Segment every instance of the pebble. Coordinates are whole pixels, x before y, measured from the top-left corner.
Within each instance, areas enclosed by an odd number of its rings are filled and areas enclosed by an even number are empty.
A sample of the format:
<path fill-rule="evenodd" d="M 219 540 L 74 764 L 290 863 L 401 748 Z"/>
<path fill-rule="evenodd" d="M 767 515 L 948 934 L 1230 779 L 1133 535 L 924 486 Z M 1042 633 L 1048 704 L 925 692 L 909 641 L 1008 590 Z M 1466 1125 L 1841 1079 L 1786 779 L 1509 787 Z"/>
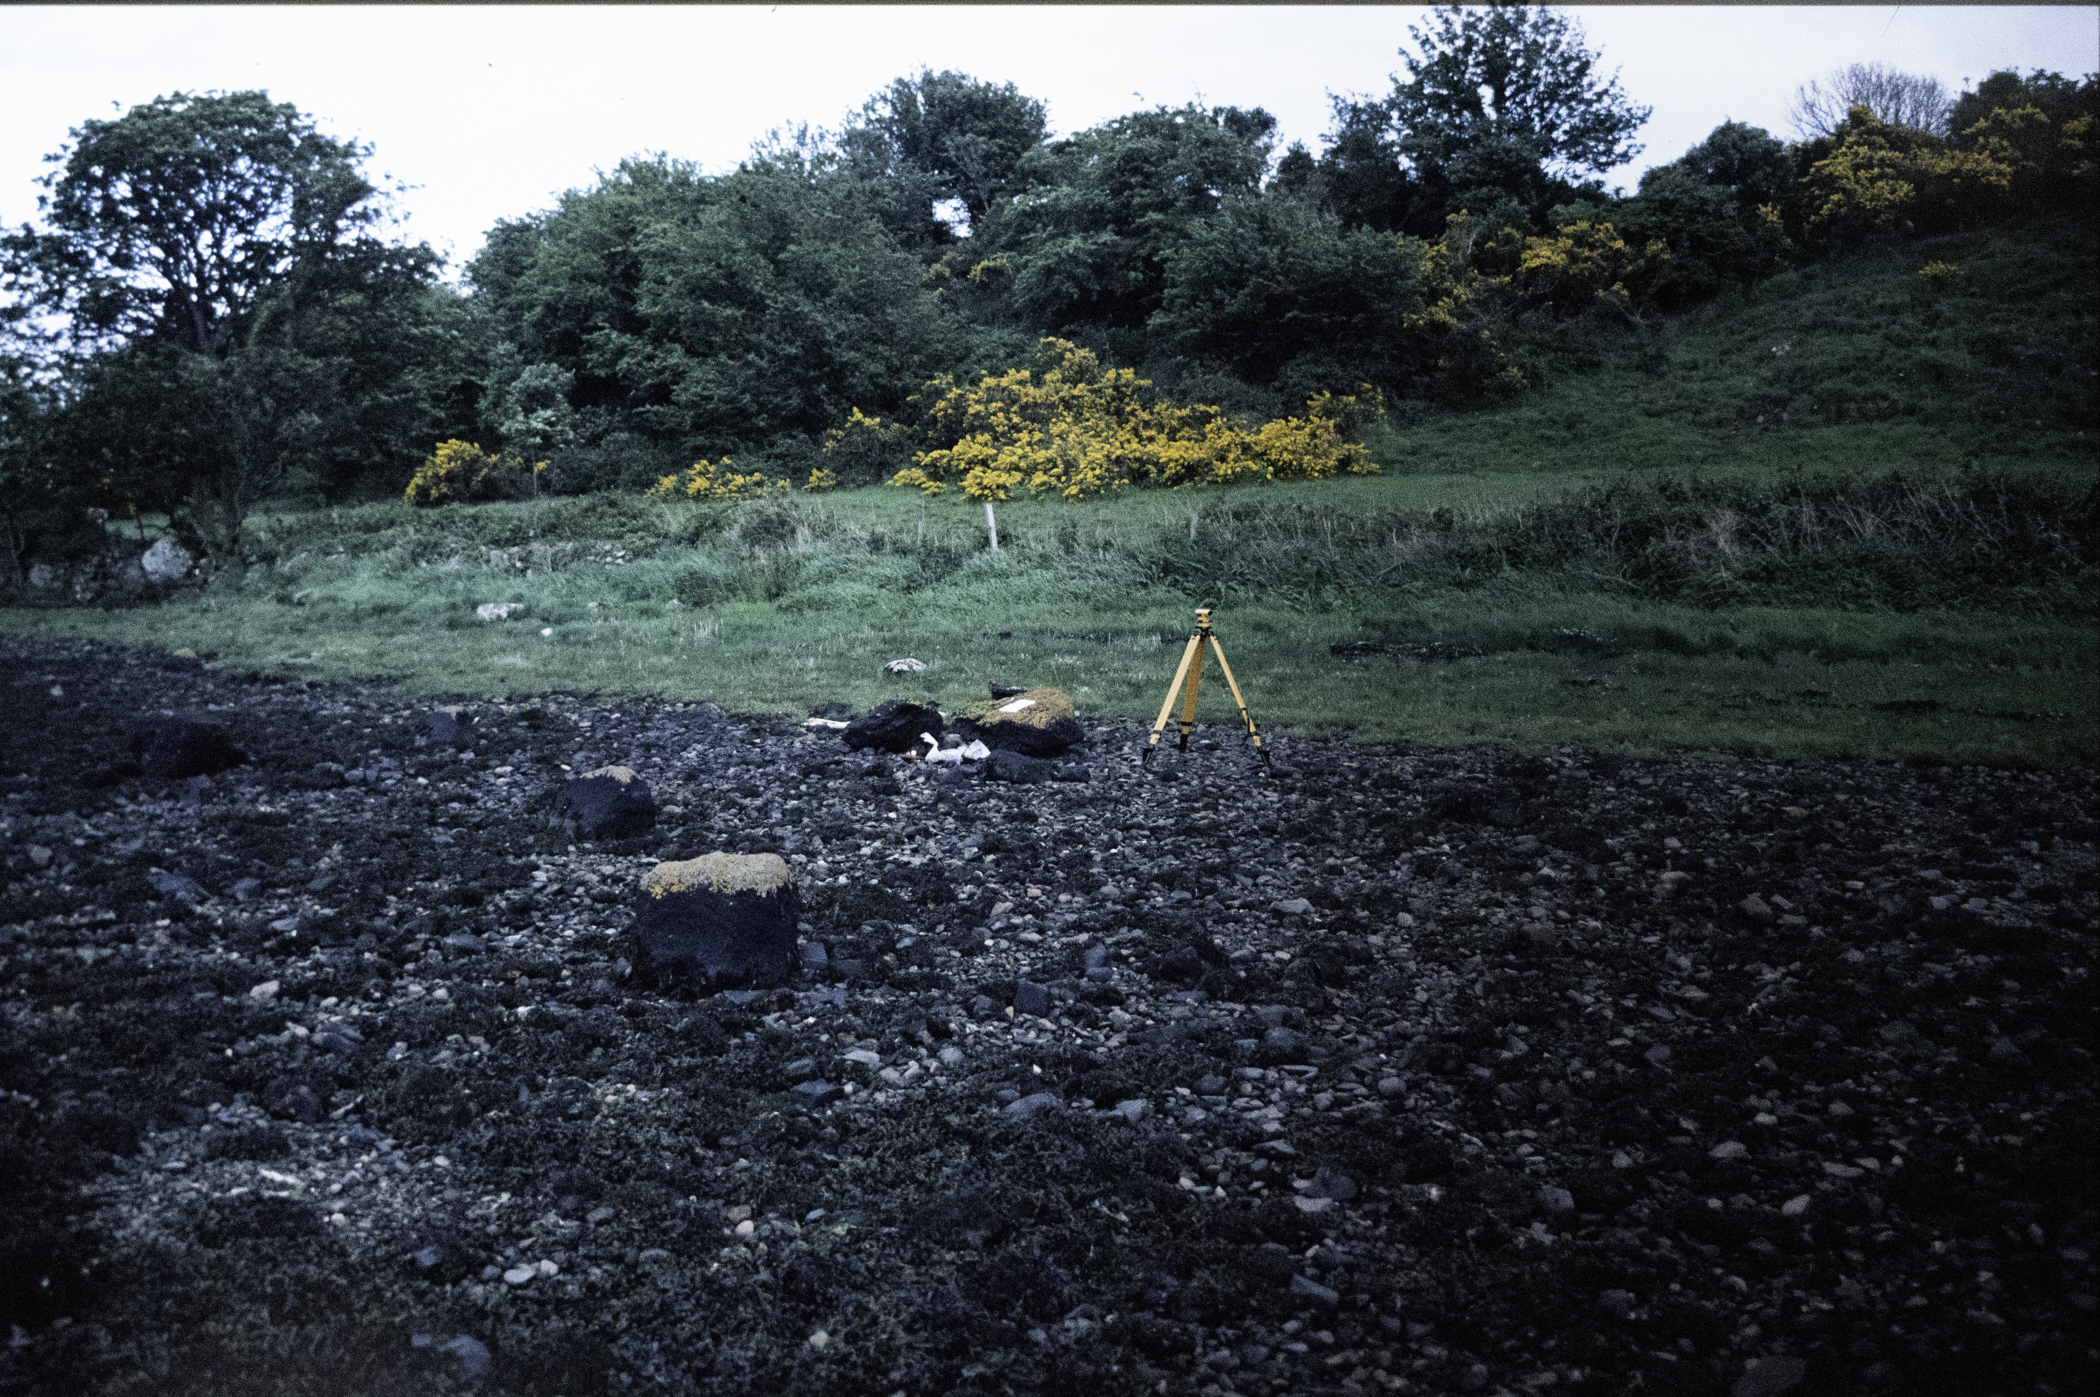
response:
<path fill-rule="evenodd" d="M 1807 1211 L 1811 1201 L 1810 1194 L 1803 1193 L 1795 1196 L 1783 1203 L 1780 1210 L 1783 1216 L 1792 1217 L 1798 1216 Z"/>
<path fill-rule="evenodd" d="M 952 1045 L 942 1047 L 938 1054 L 938 1060 L 944 1065 L 950 1067 L 957 1067 L 962 1065 L 966 1059 L 963 1050 Z"/>
<path fill-rule="evenodd" d="M 1024 979 L 1017 982 L 1014 1000 L 1015 1013 L 1047 1018 L 1050 1014 L 1052 1003 L 1050 991 L 1046 985 Z"/>
<path fill-rule="evenodd" d="M 1333 1308 L 1339 1306 L 1340 1296 L 1336 1290 L 1295 1273 L 1291 1278 L 1288 1289 L 1291 1296 L 1309 1300 L 1324 1307 Z"/>
<path fill-rule="evenodd" d="M 520 1264 L 502 1272 L 502 1278 L 505 1283 L 514 1286 L 521 1286 L 528 1283 L 540 1274 L 538 1266 Z"/>
<path fill-rule="evenodd" d="M 1574 1208 L 1574 1200 L 1571 1192 L 1565 1188 L 1554 1186 L 1546 1186 L 1539 1190 L 1538 1197 L 1543 1207 L 1550 1213 L 1557 1214 L 1571 1212 Z"/>
<path fill-rule="evenodd" d="M 1018 1098 L 1006 1104 L 1002 1110 L 1005 1115 L 1012 1118 L 1025 1119 L 1046 1109 L 1057 1107 L 1062 1104 L 1060 1096 L 1050 1092 L 1040 1092 Z"/>
<path fill-rule="evenodd" d="M 1598 1296 L 1599 1307 L 1617 1318 L 1625 1319 L 1631 1316 L 1634 1306 L 1634 1297 L 1631 1292 L 1623 1289 L 1614 1288 L 1601 1291 Z"/>
<path fill-rule="evenodd" d="M 1748 1153 L 1747 1146 L 1740 1141 L 1728 1140 L 1715 1145 L 1708 1152 L 1710 1158 L 1720 1161 L 1739 1159 L 1745 1157 Z"/>
<path fill-rule="evenodd" d="M 1313 909 L 1309 900 L 1302 898 L 1278 900 L 1272 904 L 1272 910 L 1281 914 L 1295 916 L 1309 915 Z"/>

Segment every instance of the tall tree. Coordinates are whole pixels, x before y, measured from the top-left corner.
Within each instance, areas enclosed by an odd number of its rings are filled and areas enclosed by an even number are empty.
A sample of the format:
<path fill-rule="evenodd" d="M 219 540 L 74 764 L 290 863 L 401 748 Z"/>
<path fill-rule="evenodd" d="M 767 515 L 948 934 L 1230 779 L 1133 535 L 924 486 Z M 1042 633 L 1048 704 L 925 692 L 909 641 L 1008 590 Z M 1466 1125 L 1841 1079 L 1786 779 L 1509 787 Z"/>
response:
<path fill-rule="evenodd" d="M 1789 117 L 1803 141 L 1840 134 L 1852 106 L 1864 106 L 1881 122 L 1939 136 L 1947 135 L 1951 97 L 1939 81 L 1928 76 L 1905 73 L 1879 61 L 1852 64 L 1799 86 L 1787 109 Z"/>
<path fill-rule="evenodd" d="M 1628 161 L 1642 148 L 1630 139 L 1651 112 L 1628 101 L 1614 77 L 1602 77 L 1576 23 L 1549 8 L 1497 3 L 1487 7 L 1440 6 L 1427 26 L 1409 27 L 1419 53 L 1401 52 L 1409 72 L 1388 101 L 1403 151 L 1424 178 L 1447 186 L 1459 203 L 1477 203 L 1501 194 L 1538 209 L 1554 182 L 1575 182 Z"/>
<path fill-rule="evenodd" d="M 898 78 L 863 107 L 861 134 L 878 142 L 892 176 L 917 182 L 934 203 L 960 202 L 972 231 L 980 226 L 1009 187 L 1022 158 L 1042 142 L 1047 121 L 1045 106 L 1008 83 L 998 86 L 951 70 L 936 74 L 923 69 L 916 78 Z"/>
<path fill-rule="evenodd" d="M 1276 120 L 1264 111 L 1191 106 L 1126 115 L 1036 150 L 1022 165 L 1022 187 L 1005 213 L 996 242 L 1017 303 L 1039 328 L 1051 331 L 1097 328 L 1138 333 L 1162 301 L 1167 257 L 1175 243 L 1232 197 L 1259 191 L 1272 146 Z"/>
<path fill-rule="evenodd" d="M 298 472 L 325 481 L 350 458 L 413 451 L 423 407 L 413 361 L 428 328 L 438 258 L 425 246 L 389 246 L 371 233 L 384 211 L 378 191 L 360 170 L 369 148 L 327 138 L 292 105 L 272 103 L 263 92 L 163 96 L 112 120 L 84 122 L 44 183 L 44 230 L 23 227 L 1 249 L 7 287 L 40 316 L 73 383 L 61 443 L 72 443 L 76 468 L 105 474 L 130 499 L 168 510 L 186 541 L 220 558 L 233 553 L 247 511 Z"/>

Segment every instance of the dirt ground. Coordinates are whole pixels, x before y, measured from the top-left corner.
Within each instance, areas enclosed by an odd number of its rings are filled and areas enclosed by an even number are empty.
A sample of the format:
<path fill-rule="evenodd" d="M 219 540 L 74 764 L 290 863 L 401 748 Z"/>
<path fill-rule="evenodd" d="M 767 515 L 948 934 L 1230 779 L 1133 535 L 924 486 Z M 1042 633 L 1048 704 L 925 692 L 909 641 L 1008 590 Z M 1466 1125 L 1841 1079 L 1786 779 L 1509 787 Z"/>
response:
<path fill-rule="evenodd" d="M 2094 773 L 1416 750 L 1278 737 L 1281 776 L 1262 776 L 1235 740 L 1139 769 L 1135 729 L 1094 724 L 1080 780 L 1016 787 L 846 750 L 835 731 L 725 715 L 707 703 L 460 700 L 477 721 L 471 753 L 420 738 L 430 707 L 379 685 L 321 685 L 105 645 L 7 642 L 0 828 L 0 1295 L 9 1328 L 0 1389 L 24 1393 L 1548 1393 L 2064 1393 L 2094 1390 Z M 690 999 L 644 991 L 628 973 L 629 899 L 654 861 L 717 850 L 780 852 L 794 867 L 809 946 L 791 987 Z M 566 777 L 609 761 L 633 767 L 664 807 L 654 831 L 616 844 L 578 843 L 548 819 Z M 190 781 L 143 775 L 125 743 L 135 717 L 168 708 L 218 721 L 249 761 Z"/>

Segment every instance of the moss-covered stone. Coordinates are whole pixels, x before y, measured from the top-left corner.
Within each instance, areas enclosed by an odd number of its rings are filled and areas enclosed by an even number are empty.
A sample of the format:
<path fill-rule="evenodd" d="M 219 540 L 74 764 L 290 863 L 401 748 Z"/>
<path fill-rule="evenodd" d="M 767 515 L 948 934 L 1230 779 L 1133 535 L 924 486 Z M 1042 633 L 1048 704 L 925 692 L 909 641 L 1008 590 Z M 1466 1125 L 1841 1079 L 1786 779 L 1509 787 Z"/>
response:
<path fill-rule="evenodd" d="M 1036 688 L 1014 697 L 989 699 L 967 706 L 958 716 L 954 726 L 967 739 L 976 738 L 992 749 L 1013 751 L 1037 758 L 1055 755 L 1084 740 L 1071 696 L 1056 688 Z"/>

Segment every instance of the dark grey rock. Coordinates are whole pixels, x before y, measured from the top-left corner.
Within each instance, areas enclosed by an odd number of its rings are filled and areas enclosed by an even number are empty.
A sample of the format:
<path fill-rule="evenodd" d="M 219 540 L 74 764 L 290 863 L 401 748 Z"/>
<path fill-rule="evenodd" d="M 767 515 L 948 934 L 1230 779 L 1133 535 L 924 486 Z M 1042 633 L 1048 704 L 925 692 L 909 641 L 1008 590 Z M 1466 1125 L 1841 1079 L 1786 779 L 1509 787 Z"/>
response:
<path fill-rule="evenodd" d="M 811 1105 L 827 1104 L 843 1097 L 843 1087 L 821 1079 L 815 1079 L 801 1082 L 790 1088 L 792 1093 L 805 1099 Z"/>
<path fill-rule="evenodd" d="M 627 767 L 613 766 L 591 771 L 566 783 L 556 805 L 556 820 L 565 827 L 573 839 L 616 839 L 633 837 L 654 828 L 659 808 L 647 784 Z"/>
<path fill-rule="evenodd" d="M 1775 1354 L 1752 1361 L 1732 1389 L 1732 1397 L 1782 1397 L 1800 1384 L 1806 1376 L 1807 1366 L 1803 1359 L 1793 1355 Z"/>
<path fill-rule="evenodd" d="M 445 706 L 424 715 L 421 725 L 422 735 L 433 745 L 465 750 L 475 746 L 475 718 L 459 706 Z"/>
<path fill-rule="evenodd" d="M 1040 784 L 1055 779 L 1058 769 L 1052 762 L 1024 755 L 1018 752 L 1003 749 L 994 751 L 985 765 L 986 780 L 1028 785 Z"/>
<path fill-rule="evenodd" d="M 1017 982 L 1014 1000 L 1015 1012 L 1048 1018 L 1052 1007 L 1052 998 L 1049 988 L 1045 985 L 1023 979 Z"/>
<path fill-rule="evenodd" d="M 1320 1306 L 1331 1309 L 1339 1306 L 1340 1294 L 1334 1290 L 1299 1274 L 1294 1274 L 1289 1283 L 1288 1292 L 1291 1296 L 1310 1301 Z"/>
<path fill-rule="evenodd" d="M 187 714 L 165 712 L 142 716 L 133 723 L 128 737 L 131 755 L 147 775 L 179 779 L 213 774 L 243 763 L 247 759 L 218 724 Z"/>
<path fill-rule="evenodd" d="M 1010 1118 L 1026 1119 L 1044 1110 L 1060 1106 L 1063 1102 L 1057 1094 L 1050 1092 L 1042 1092 L 1016 1098 L 1004 1106 L 1003 1113 Z"/>
<path fill-rule="evenodd" d="M 777 854 L 735 855 L 718 852 L 687 862 L 658 864 L 644 879 L 634 899 L 635 971 L 645 983 L 717 990 L 740 986 L 775 987 L 787 984 L 796 963 L 799 900 L 784 861 Z"/>
<path fill-rule="evenodd" d="M 147 876 L 149 883 L 157 893 L 187 902 L 201 901 L 207 895 L 204 889 L 193 879 L 185 875 L 171 873 L 155 867 L 150 869 Z"/>
<path fill-rule="evenodd" d="M 1634 1297 L 1630 1292 L 1623 1289 L 1614 1288 L 1601 1291 L 1596 1299 L 1599 1308 L 1619 1319 L 1626 1319 L 1631 1316 L 1634 1306 Z"/>
<path fill-rule="evenodd" d="M 485 944 L 479 936 L 466 932 L 453 932 L 443 938 L 442 945 L 449 949 L 470 952 L 479 952 L 486 949 Z"/>
<path fill-rule="evenodd" d="M 463 1375 L 470 1379 L 478 1379 L 485 1376 L 490 1368 L 492 1356 L 488 1347 L 481 1340 L 461 1333 L 443 1347 L 457 1358 Z"/>
<path fill-rule="evenodd" d="M 1306 1192 L 1307 1197 L 1329 1199 L 1339 1202 L 1348 1202 L 1357 1196 L 1358 1186 L 1349 1176 L 1328 1166 L 1321 1166 L 1316 1171 Z"/>
<path fill-rule="evenodd" d="M 889 700 L 852 719 L 843 734 L 847 747 L 856 750 L 868 749 L 891 753 L 902 753 L 919 746 L 921 732 L 939 738 L 945 725 L 937 708 L 904 700 Z"/>
<path fill-rule="evenodd" d="M 1574 1202 L 1571 1192 L 1564 1188 L 1549 1185 L 1541 1188 L 1537 1194 L 1541 1204 L 1549 1214 L 1560 1214 L 1570 1212 L 1574 1209 Z"/>

